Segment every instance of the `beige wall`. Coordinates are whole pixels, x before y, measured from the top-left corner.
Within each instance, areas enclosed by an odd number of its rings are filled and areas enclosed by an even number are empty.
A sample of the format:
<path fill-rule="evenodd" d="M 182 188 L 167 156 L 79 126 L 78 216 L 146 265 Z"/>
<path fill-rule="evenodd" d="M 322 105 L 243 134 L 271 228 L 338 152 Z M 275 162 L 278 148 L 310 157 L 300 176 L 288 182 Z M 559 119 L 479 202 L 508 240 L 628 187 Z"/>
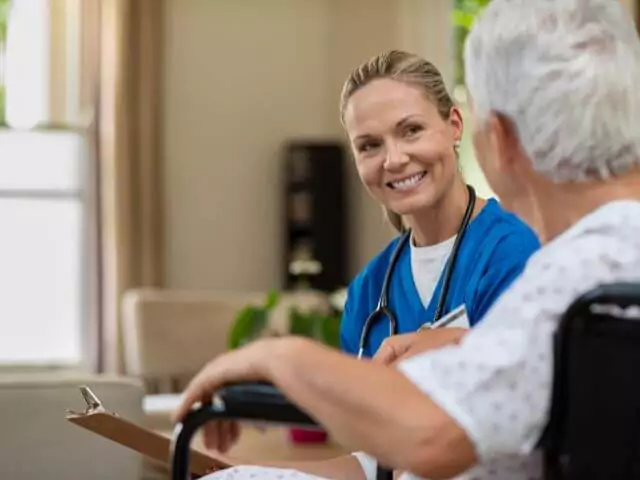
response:
<path fill-rule="evenodd" d="M 267 1 L 167 0 L 166 17 L 165 104 L 165 166 L 167 285 L 173 287 L 194 288 L 241 289 L 267 288 L 277 282 L 280 262 L 280 142 L 293 136 L 321 136 L 330 133 L 330 103 L 326 93 L 328 50 L 328 5 L 321 1 L 271 0 Z"/>
<path fill-rule="evenodd" d="M 388 48 L 406 48 L 433 60 L 451 79 L 449 11 L 452 0 L 165 0 L 166 45 L 164 102 L 166 226 L 167 286 L 180 288 L 265 289 L 278 284 L 280 276 L 281 236 L 280 142 L 293 137 L 318 137 L 343 138 L 336 111 L 341 84 L 350 69 L 366 58 Z M 379 208 L 366 194 L 350 164 L 349 190 L 351 238 L 350 250 L 351 270 L 354 274 L 389 239 L 390 231 L 382 222 Z M 621 0 L 635 15 L 634 0 Z"/>
<path fill-rule="evenodd" d="M 448 69 L 448 0 L 239 0 L 232 2 L 217 0 L 166 0 L 165 115 L 164 120 L 167 286 L 179 288 L 265 289 L 278 284 L 280 276 L 281 236 L 280 142 L 293 137 L 342 137 L 337 114 L 339 88 L 349 70 L 366 58 L 390 47 L 409 48 L 430 57 Z M 391 236 L 377 205 L 366 196 L 350 164 L 351 271 L 357 271 Z"/>

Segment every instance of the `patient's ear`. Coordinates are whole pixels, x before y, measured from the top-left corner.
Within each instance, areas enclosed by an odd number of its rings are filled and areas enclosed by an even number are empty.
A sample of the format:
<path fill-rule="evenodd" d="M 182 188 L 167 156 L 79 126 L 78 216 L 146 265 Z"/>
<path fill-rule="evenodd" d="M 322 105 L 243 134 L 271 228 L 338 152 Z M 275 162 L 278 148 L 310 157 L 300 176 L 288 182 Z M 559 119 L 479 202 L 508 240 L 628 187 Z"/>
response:
<path fill-rule="evenodd" d="M 499 113 L 492 112 L 489 116 L 487 122 L 487 128 L 492 151 L 494 155 L 495 167 L 499 172 L 506 173 L 513 171 L 518 160 L 521 156 L 522 150 L 516 126 L 513 123 L 509 118 Z"/>

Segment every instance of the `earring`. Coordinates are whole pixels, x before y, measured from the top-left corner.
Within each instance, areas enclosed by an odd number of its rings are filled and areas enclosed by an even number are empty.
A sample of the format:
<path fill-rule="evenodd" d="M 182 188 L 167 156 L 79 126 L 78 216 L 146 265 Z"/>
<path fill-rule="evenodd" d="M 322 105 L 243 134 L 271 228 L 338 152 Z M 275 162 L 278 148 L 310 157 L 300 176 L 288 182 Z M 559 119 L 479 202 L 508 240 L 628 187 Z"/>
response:
<path fill-rule="evenodd" d="M 456 140 L 454 143 L 454 148 L 457 149 L 459 148 L 461 144 L 460 140 Z"/>

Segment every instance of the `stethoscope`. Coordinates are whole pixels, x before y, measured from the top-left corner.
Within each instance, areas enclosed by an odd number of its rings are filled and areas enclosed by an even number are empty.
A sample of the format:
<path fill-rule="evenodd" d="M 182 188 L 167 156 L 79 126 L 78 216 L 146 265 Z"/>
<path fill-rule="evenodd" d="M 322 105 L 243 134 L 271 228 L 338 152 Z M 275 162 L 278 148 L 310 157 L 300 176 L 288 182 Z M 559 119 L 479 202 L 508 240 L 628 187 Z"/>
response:
<path fill-rule="evenodd" d="M 390 336 L 398 334 L 398 321 L 390 308 L 388 299 L 390 281 L 396 265 L 401 253 L 411 236 L 411 231 L 407 230 L 402 236 L 393 252 L 385 274 L 379 299 L 376 308 L 368 317 L 363 327 L 359 343 L 358 358 L 362 358 L 371 329 L 377 320 L 385 316 L 389 319 L 390 329 Z M 438 321 L 442 316 L 454 268 L 461 242 L 469 224 L 475 206 L 476 198 L 475 190 L 468 184 L 469 198 L 465 213 L 457 234 L 451 253 L 445 268 L 442 286 L 432 323 Z"/>

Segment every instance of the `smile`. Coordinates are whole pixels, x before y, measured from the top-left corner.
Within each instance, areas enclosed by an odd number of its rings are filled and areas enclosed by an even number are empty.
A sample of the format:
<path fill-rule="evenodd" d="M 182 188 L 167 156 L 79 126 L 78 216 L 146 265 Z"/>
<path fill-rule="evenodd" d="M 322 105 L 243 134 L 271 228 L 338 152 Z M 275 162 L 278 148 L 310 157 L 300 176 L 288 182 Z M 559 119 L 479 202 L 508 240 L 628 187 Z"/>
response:
<path fill-rule="evenodd" d="M 423 180 L 426 175 L 426 171 L 424 171 L 405 178 L 397 181 L 389 182 L 385 185 L 395 190 L 407 190 L 412 188 L 419 184 Z"/>

